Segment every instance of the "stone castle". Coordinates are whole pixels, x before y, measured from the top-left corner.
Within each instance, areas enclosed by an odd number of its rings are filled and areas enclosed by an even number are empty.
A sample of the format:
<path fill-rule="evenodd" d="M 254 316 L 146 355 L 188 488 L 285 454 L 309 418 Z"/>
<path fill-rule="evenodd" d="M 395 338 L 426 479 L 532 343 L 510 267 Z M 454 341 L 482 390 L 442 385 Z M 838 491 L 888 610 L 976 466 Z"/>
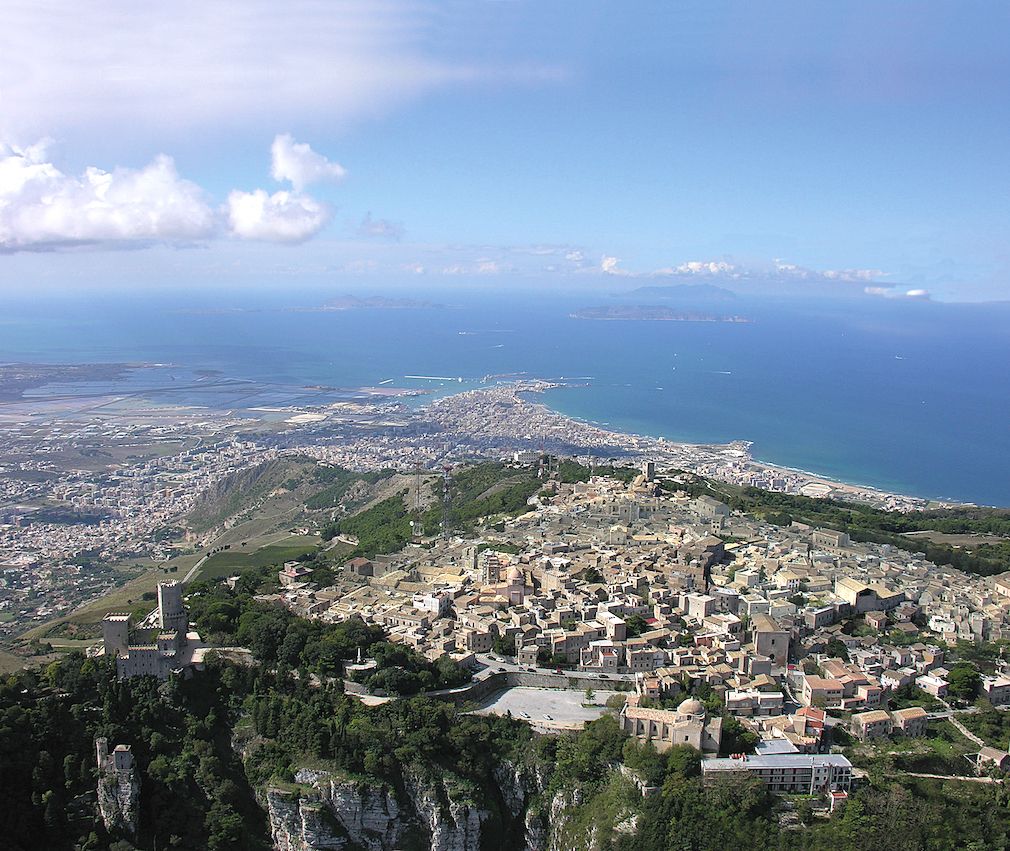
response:
<path fill-rule="evenodd" d="M 109 832 L 136 836 L 140 785 L 130 745 L 120 744 L 109 754 L 107 738 L 101 737 L 95 740 L 98 774 L 97 794 L 99 809 L 104 825 Z"/>
<path fill-rule="evenodd" d="M 155 626 L 133 629 L 129 614 L 107 614 L 102 622 L 104 654 L 117 659 L 117 671 L 119 679 L 149 675 L 165 681 L 172 672 L 183 672 L 200 661 L 202 646 L 198 633 L 189 631 L 188 617 L 183 603 L 181 582 L 174 581 L 158 584 L 158 608 L 154 614 Z"/>

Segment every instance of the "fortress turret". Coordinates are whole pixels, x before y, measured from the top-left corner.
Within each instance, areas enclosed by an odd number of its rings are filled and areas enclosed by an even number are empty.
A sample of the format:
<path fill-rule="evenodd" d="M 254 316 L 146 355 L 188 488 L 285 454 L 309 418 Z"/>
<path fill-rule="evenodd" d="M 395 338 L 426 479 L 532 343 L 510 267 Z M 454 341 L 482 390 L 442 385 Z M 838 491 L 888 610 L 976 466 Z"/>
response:
<path fill-rule="evenodd" d="M 183 605 L 182 594 L 182 584 L 176 581 L 159 583 L 158 588 L 159 614 L 159 625 L 162 630 L 179 632 L 184 635 L 188 625 L 187 616 Z"/>
<path fill-rule="evenodd" d="M 110 657 L 127 655 L 128 651 L 129 629 L 130 619 L 128 614 L 107 614 L 102 622 L 103 639 L 105 654 Z"/>

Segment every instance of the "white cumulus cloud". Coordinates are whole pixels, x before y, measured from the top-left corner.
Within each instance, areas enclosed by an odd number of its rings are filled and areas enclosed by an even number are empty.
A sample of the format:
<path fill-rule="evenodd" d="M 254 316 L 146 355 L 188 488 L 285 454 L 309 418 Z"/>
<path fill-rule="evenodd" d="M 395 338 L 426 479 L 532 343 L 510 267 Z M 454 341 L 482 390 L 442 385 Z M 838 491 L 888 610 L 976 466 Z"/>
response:
<path fill-rule="evenodd" d="M 300 191 L 310 184 L 325 181 L 337 181 L 345 177 L 346 171 L 341 165 L 312 150 L 309 144 L 296 142 L 290 134 L 281 134 L 276 136 L 271 147 L 272 161 L 271 174 L 276 181 L 289 181 L 296 191 Z"/>
<path fill-rule="evenodd" d="M 279 191 L 270 195 L 265 190 L 257 189 L 252 192 L 234 191 L 229 194 L 227 205 L 227 214 L 230 231 L 234 235 L 244 239 L 295 243 L 304 241 L 313 236 L 330 220 L 330 210 L 312 197 L 299 192 Z"/>
<path fill-rule="evenodd" d="M 141 169 L 117 168 L 110 172 L 89 166 L 80 177 L 66 174 L 49 161 L 46 142 L 23 148 L 0 144 L 0 250 L 34 250 L 94 243 L 116 243 L 146 241 L 185 241 L 207 238 L 216 231 L 216 216 L 202 189 L 194 183 L 180 177 L 171 158 L 161 155 Z"/>
<path fill-rule="evenodd" d="M 728 275 L 733 274 L 738 270 L 734 264 L 723 261 L 688 261 L 677 266 L 671 270 L 671 274 L 682 275 Z"/>
<path fill-rule="evenodd" d="M 630 273 L 620 267 L 620 259 L 614 256 L 603 256 L 600 265 L 600 271 L 605 274 L 621 276 L 629 275 Z"/>
<path fill-rule="evenodd" d="M 292 183 L 295 189 L 269 193 L 265 189 L 231 191 L 224 206 L 213 202 L 199 185 L 180 176 L 171 157 L 160 155 L 141 169 L 118 168 L 108 171 L 91 165 L 79 177 L 65 173 L 50 159 L 46 141 L 25 148 L 0 143 L 0 251 L 41 251 L 80 247 L 123 248 L 158 243 L 183 243 L 229 235 L 244 239 L 297 243 L 314 236 L 331 220 L 331 207 L 300 190 L 306 183 L 343 174 L 345 170 L 287 136 L 279 136 L 274 144 L 273 174 Z"/>

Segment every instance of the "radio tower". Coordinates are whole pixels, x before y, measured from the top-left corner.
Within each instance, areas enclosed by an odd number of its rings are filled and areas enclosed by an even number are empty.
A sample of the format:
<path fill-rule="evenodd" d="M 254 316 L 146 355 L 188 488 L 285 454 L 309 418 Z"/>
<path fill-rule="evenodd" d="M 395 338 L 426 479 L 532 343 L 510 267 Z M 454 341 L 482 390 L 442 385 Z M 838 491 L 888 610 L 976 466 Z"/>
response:
<path fill-rule="evenodd" d="M 414 485 L 415 489 L 413 511 L 410 522 L 413 543 L 417 544 L 421 543 L 423 536 L 423 524 L 421 512 L 421 464 L 418 460 L 415 465 L 415 480 Z"/>
<path fill-rule="evenodd" d="M 449 515 L 451 504 L 450 483 L 451 485 L 451 465 L 446 465 L 442 468 L 444 473 L 443 480 L 442 523 L 442 534 L 443 538 L 447 538 L 449 534 Z"/>
<path fill-rule="evenodd" d="M 415 490 L 414 509 L 416 513 L 420 514 L 421 504 L 421 464 L 419 460 L 415 466 Z"/>

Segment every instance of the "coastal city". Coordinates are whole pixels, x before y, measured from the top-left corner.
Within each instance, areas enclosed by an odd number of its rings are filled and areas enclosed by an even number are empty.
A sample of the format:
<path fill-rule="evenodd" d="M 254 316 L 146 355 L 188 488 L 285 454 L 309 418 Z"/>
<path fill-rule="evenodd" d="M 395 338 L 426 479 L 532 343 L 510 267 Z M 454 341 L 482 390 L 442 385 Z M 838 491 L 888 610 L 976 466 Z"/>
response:
<path fill-rule="evenodd" d="M 424 689 L 427 697 L 483 718 L 519 719 L 540 736 L 567 736 L 612 719 L 620 735 L 657 755 L 692 748 L 705 787 L 748 778 L 774 798 L 781 826 L 795 825 L 791 796 L 806 796 L 812 817 L 830 822 L 867 783 L 887 748 L 898 746 L 910 754 L 906 777 L 934 777 L 923 770 L 940 735 L 954 751 L 935 776 L 982 783 L 1010 771 L 1010 750 L 983 727 L 1010 702 L 1010 663 L 995 651 L 1010 642 L 1010 572 L 989 576 L 966 572 L 925 554 L 940 532 L 875 539 L 787 514 L 819 507 L 923 518 L 952 506 L 840 483 L 756 462 L 747 444 L 695 445 L 619 433 L 559 415 L 537 400 L 551 382 L 514 380 L 410 405 L 395 388 L 363 390 L 317 405 L 285 405 L 216 412 L 145 406 L 95 412 L 93 406 L 11 422 L 5 433 L 0 582 L 0 633 L 6 637 L 4 665 L 60 665 L 68 652 L 111 663 L 118 680 L 183 681 L 220 664 L 254 667 L 262 650 L 224 634 L 199 600 L 215 588 L 255 587 L 252 603 L 324 629 L 373 630 L 398 651 L 361 652 L 332 671 L 307 675 L 315 688 L 338 682 L 341 694 L 375 711 L 404 701 L 412 666 L 429 665 L 447 684 Z M 117 793 L 99 783 L 99 809 L 106 830 L 135 836 L 141 780 L 130 746 L 96 739 L 98 777 L 116 780 Z M 275 779 L 265 792 L 274 847 L 324 848 L 311 821 L 323 775 L 302 772 L 306 803 L 292 802 Z M 645 801 L 658 790 L 648 775 L 622 765 L 625 778 Z M 354 829 L 349 811 L 331 805 L 343 829 Z M 390 666 L 390 652 L 415 661 Z"/>
<path fill-rule="evenodd" d="M 111 563 L 137 557 L 158 563 L 176 552 L 163 532 L 181 526 L 202 493 L 227 476 L 278 457 L 304 457 L 354 470 L 440 470 L 441 466 L 517 452 L 527 464 L 544 451 L 578 457 L 589 463 L 637 463 L 644 459 L 722 481 L 782 492 L 853 500 L 901 511 L 924 507 L 927 501 L 834 482 L 753 461 L 746 444 L 694 445 L 612 432 L 553 412 L 535 398 L 552 385 L 539 381 L 521 381 L 445 396 L 423 407 L 409 407 L 386 392 L 311 408 L 290 408 L 242 413 L 187 410 L 96 412 L 92 399 L 82 410 L 12 419 L 0 436 L 0 451 L 5 459 L 0 480 L 0 613 L 8 614 L 0 633 L 14 634 L 32 622 L 62 614 L 113 586 L 115 575 L 80 570 L 81 558 Z"/>
<path fill-rule="evenodd" d="M 480 2 L 430 0 L 134 3 L 7 0 L 0 28 L 0 851 L 1010 851 L 1010 380 L 1010 274 L 1007 191 L 1010 6 L 998 3 Z"/>

